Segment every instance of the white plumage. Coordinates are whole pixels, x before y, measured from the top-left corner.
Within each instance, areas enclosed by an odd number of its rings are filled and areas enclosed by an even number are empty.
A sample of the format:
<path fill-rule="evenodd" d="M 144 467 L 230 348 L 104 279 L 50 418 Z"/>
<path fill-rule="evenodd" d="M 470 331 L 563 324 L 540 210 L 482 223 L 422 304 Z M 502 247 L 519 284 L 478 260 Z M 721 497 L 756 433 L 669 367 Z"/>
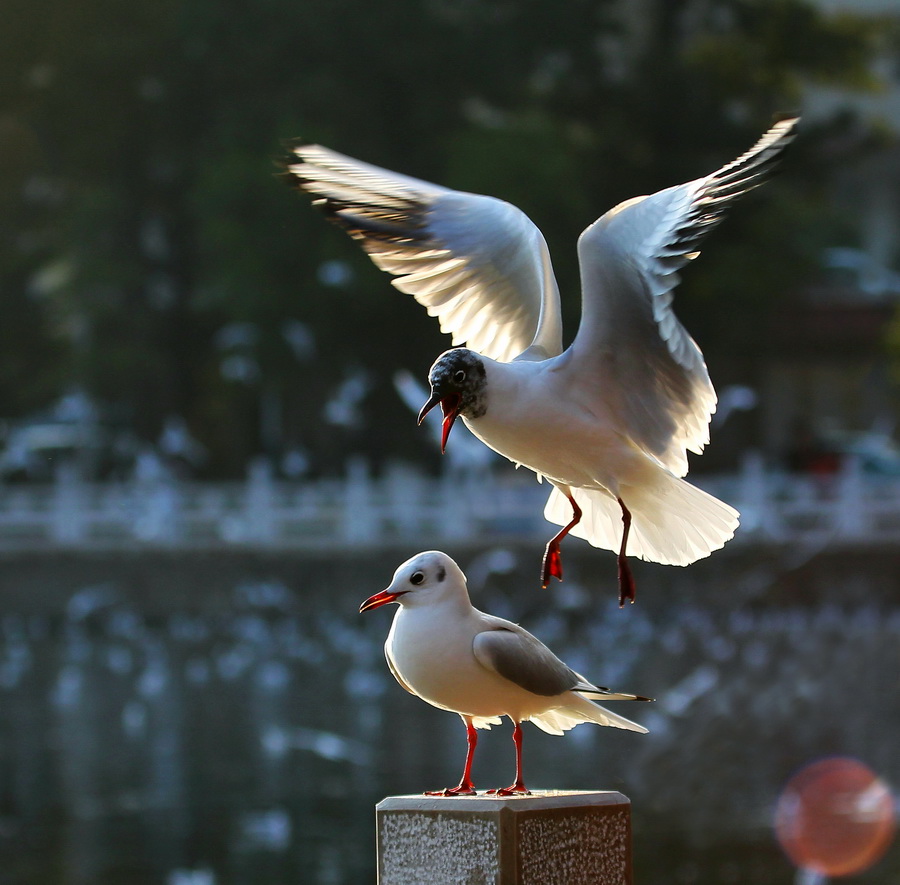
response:
<path fill-rule="evenodd" d="M 287 174 L 368 252 L 376 265 L 394 275 L 393 285 L 415 297 L 452 337 L 453 343 L 469 346 L 440 356 L 431 371 L 432 396 L 421 413 L 440 402 L 444 413 L 444 442 L 457 415 L 489 447 L 555 485 L 545 510 L 546 518 L 565 527 L 548 544 L 542 572 L 543 585 L 562 574 L 559 543 L 568 532 L 619 553 L 620 602 L 635 595 L 626 555 L 683 566 L 726 544 L 739 524 L 736 510 L 681 480 L 688 470 L 687 452 L 702 452 L 717 400 L 701 351 L 671 310 L 679 270 L 698 255 L 697 247 L 737 197 L 760 185 L 796 133 L 796 118 L 774 124 L 749 151 L 710 175 L 619 204 L 588 227 L 578 240 L 582 290 L 582 321 L 572 345 L 563 352 L 559 295 L 546 244 L 538 228 L 515 206 L 490 197 L 455 191 L 362 163 L 317 145 L 298 146 Z"/>
<path fill-rule="evenodd" d="M 471 606 L 464 574 L 450 557 L 438 550 L 417 554 L 398 568 L 389 587 L 363 602 L 361 612 L 393 602 L 400 604 L 384 647 L 391 673 L 404 688 L 434 706 L 460 714 L 468 730 L 469 751 L 459 787 L 437 792 L 442 795 L 474 794 L 470 773 L 478 728 L 489 728 L 506 715 L 515 723 L 514 735 L 517 751 L 517 774 L 515 783 L 501 794 L 526 792 L 521 772 L 521 721 L 531 721 L 546 732 L 559 735 L 585 721 L 644 733 L 648 729 L 600 706 L 595 700 L 648 700 L 632 694 L 617 693 L 597 686 L 570 669 L 533 635 L 512 622 L 483 613 Z"/>

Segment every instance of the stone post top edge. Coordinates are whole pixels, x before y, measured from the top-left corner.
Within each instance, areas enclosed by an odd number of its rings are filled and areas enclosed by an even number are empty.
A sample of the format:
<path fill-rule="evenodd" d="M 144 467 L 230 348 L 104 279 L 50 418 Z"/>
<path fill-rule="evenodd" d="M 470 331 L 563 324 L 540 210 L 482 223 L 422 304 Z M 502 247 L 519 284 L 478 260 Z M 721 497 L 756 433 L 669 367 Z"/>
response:
<path fill-rule="evenodd" d="M 445 811 L 459 813 L 469 810 L 481 812 L 511 808 L 519 811 L 597 806 L 630 805 L 630 798 L 616 791 L 560 790 L 535 790 L 529 795 L 522 796 L 500 797 L 483 794 L 472 796 L 433 797 L 420 794 L 410 794 L 384 797 L 376 806 L 377 811 L 409 811 L 432 812 Z"/>

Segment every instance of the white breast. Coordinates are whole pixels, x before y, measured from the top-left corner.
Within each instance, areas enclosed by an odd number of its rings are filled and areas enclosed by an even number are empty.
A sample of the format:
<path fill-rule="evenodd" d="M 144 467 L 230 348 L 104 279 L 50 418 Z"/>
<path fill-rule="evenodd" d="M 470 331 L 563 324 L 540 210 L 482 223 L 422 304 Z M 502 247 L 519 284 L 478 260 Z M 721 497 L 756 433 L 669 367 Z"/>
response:
<path fill-rule="evenodd" d="M 537 697 L 482 666 L 475 658 L 472 647 L 475 635 L 484 627 L 477 622 L 477 611 L 472 609 L 472 617 L 441 617 L 440 605 L 418 608 L 401 608 L 396 615 L 385 645 L 385 651 L 394 668 L 408 687 L 424 700 L 436 707 L 475 717 L 489 717 L 507 715 L 521 719 L 546 707 L 550 699 Z"/>
<path fill-rule="evenodd" d="M 647 470 L 647 456 L 614 429 L 615 425 L 597 392 L 580 389 L 580 379 L 571 377 L 564 362 L 552 360 L 541 363 L 489 364 L 486 414 L 474 420 L 464 419 L 471 432 L 498 453 L 558 483 L 574 487 L 615 489 L 617 482 L 626 482 Z"/>

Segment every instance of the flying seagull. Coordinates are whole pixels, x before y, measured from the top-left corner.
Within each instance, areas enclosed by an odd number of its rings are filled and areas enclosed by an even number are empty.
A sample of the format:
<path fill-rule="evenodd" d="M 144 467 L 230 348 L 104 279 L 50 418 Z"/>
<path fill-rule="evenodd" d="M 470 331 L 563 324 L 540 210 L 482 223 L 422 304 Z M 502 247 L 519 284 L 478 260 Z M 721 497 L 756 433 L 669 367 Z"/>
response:
<path fill-rule="evenodd" d="M 618 693 L 596 686 L 567 666 L 540 641 L 515 623 L 480 612 L 471 605 L 465 575 L 451 558 L 438 550 L 418 554 L 399 566 L 388 588 L 368 598 L 359 608 L 362 613 L 393 602 L 400 604 L 384 647 L 390 670 L 403 688 L 436 707 L 458 713 L 466 725 L 468 749 L 463 773 L 458 786 L 428 793 L 435 796 L 475 795 L 471 771 L 478 729 L 501 723 L 500 717 L 507 716 L 513 721 L 516 756 L 516 780 L 511 786 L 490 792 L 503 796 L 529 792 L 523 782 L 521 721 L 531 721 L 545 732 L 559 735 L 585 721 L 645 733 L 647 729 L 598 705 L 595 701 L 650 700 L 636 695 Z"/>
<path fill-rule="evenodd" d="M 584 230 L 578 241 L 582 291 L 582 319 L 574 342 L 563 351 L 559 294 L 545 240 L 536 226 L 516 207 L 491 197 L 455 191 L 360 162 L 319 145 L 299 144 L 285 174 L 333 220 L 359 242 L 378 267 L 396 276 L 392 284 L 424 305 L 457 347 L 442 354 L 430 369 L 431 396 L 420 411 L 420 420 L 439 403 L 443 413 L 442 449 L 457 416 L 489 447 L 554 485 L 543 515 L 563 528 L 547 543 L 542 566 L 541 585 L 563 576 L 560 543 L 568 533 L 618 553 L 620 605 L 634 598 L 634 582 L 626 555 L 671 565 L 687 565 L 723 546 L 733 535 L 740 517 L 736 510 L 681 479 L 688 471 L 687 451 L 700 453 L 709 439 L 708 425 L 717 401 L 701 351 L 673 313 L 672 302 L 680 268 L 698 256 L 698 246 L 737 198 L 762 183 L 796 133 L 797 117 L 776 122 L 749 151 L 708 176 L 620 203 Z"/>

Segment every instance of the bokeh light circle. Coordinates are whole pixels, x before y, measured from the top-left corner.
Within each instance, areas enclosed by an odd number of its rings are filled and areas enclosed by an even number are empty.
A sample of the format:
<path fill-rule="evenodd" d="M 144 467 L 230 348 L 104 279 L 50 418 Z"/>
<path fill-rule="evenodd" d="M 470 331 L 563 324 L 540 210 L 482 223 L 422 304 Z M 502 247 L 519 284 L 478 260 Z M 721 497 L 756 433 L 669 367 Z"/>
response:
<path fill-rule="evenodd" d="M 848 875 L 865 870 L 882 857 L 891 842 L 895 827 L 894 801 L 889 787 L 868 767 L 856 759 L 845 757 L 834 757 L 817 761 L 803 768 L 790 779 L 780 795 L 775 812 L 775 831 L 781 845 L 796 866 L 832 877 Z"/>

